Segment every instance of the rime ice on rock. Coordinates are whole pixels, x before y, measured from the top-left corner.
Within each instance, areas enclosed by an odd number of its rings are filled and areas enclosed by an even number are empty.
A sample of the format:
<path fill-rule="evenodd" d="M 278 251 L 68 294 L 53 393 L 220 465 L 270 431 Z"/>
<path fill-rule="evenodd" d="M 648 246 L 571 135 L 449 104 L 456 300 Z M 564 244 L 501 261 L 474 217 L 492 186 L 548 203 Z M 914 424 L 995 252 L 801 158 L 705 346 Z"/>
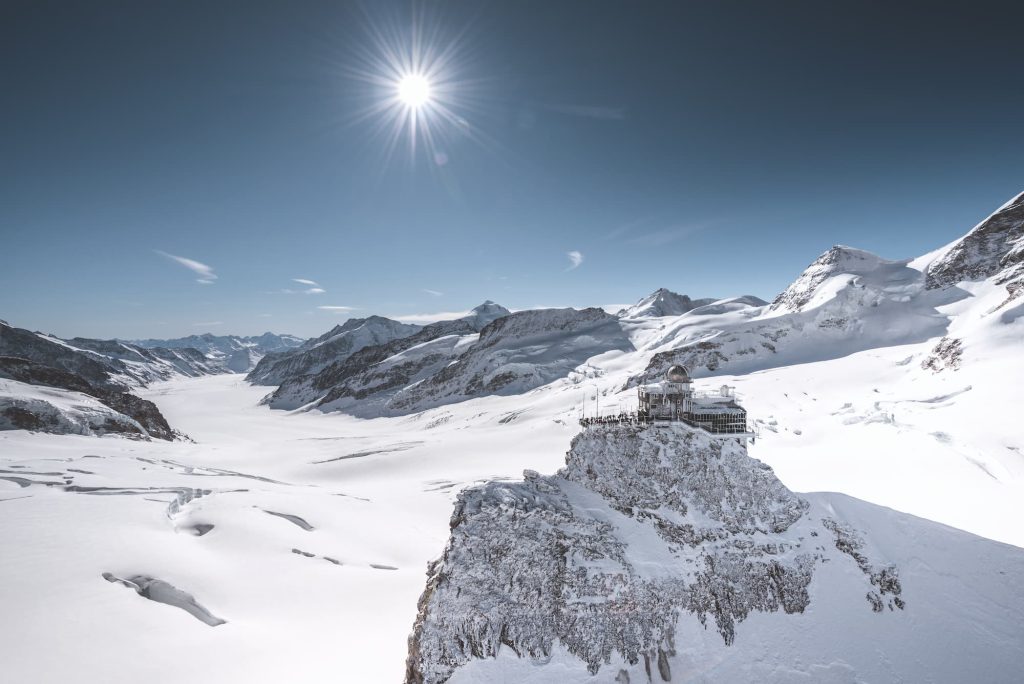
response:
<path fill-rule="evenodd" d="M 669 681 L 678 621 L 697 620 L 718 632 L 726 644 L 743 638 L 741 622 L 753 611 L 800 613 L 809 605 L 808 587 L 816 568 L 828 555 L 833 562 L 853 562 L 865 569 L 858 592 L 868 597 L 863 609 L 873 611 L 883 581 L 887 597 L 900 598 L 895 568 L 868 559 L 861 546 L 849 543 L 859 558 L 842 549 L 829 550 L 818 540 L 831 537 L 830 528 L 808 515 L 808 504 L 783 486 L 769 467 L 748 456 L 741 439 L 720 440 L 676 422 L 663 427 L 619 424 L 594 426 L 575 437 L 563 470 L 546 478 L 530 471 L 522 483 L 492 482 L 460 493 L 451 522 L 452 534 L 443 557 L 431 565 L 410 644 L 406 682 L 428 684 L 442 683 L 470 660 L 495 657 L 502 648 L 542 664 L 560 647 L 584 662 L 592 674 L 613 663 L 639 668 Z M 842 528 L 844 539 L 859 539 L 851 528 Z"/>

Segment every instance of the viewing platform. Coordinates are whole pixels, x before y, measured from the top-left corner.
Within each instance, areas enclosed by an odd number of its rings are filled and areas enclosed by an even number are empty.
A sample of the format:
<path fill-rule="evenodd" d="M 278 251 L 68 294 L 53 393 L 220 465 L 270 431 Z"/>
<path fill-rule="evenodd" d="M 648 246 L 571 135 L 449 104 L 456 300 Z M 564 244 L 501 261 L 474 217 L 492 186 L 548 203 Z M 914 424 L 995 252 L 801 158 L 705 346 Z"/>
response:
<path fill-rule="evenodd" d="M 682 423 L 705 432 L 714 437 L 727 438 L 754 439 L 758 435 L 748 427 L 746 411 L 738 402 L 732 388 L 723 385 L 718 391 L 693 391 L 689 369 L 678 365 L 670 368 L 663 381 L 638 386 L 638 410 L 634 412 L 621 412 L 614 414 L 580 418 L 580 424 L 584 427 L 611 424 L 666 425 Z"/>

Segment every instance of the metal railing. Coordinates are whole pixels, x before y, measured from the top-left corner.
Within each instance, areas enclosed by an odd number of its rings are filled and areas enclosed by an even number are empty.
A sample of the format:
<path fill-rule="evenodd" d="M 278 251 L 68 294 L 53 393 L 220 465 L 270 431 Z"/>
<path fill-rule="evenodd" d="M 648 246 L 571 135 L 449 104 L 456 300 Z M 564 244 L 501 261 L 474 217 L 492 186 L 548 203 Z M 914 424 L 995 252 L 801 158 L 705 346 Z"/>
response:
<path fill-rule="evenodd" d="M 662 424 L 682 423 L 694 428 L 700 429 L 714 435 L 749 435 L 754 434 L 745 423 L 733 423 L 725 425 L 716 425 L 695 421 L 685 418 L 679 418 L 673 419 L 644 416 L 634 412 L 580 418 L 580 426 L 587 427 L 598 425 L 607 425 L 618 424 L 639 425 Z"/>

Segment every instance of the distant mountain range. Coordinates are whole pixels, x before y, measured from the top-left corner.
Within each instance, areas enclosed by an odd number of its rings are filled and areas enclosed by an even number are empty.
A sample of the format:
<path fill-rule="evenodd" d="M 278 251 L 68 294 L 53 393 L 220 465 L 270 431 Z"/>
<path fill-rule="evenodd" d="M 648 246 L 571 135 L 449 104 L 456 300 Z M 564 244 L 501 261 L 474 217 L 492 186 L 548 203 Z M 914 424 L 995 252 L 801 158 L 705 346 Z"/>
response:
<path fill-rule="evenodd" d="M 132 342 L 57 338 L 4 326 L 8 343 L 0 352 L 79 375 L 87 382 L 129 387 L 171 377 L 247 371 L 249 382 L 277 387 L 263 401 L 273 408 L 342 411 L 366 417 L 407 414 L 476 397 L 524 393 L 561 378 L 587 377 L 589 360 L 609 353 L 627 354 L 632 372 L 626 387 L 658 376 L 673 364 L 687 365 L 694 374 L 741 373 L 839 357 L 868 349 L 936 340 L 931 355 L 919 363 L 933 372 L 958 367 L 970 346 L 986 347 L 1006 335 L 1005 325 L 1024 315 L 1024 193 L 1014 198 L 959 240 L 914 260 L 891 261 L 852 247 L 835 246 L 822 255 L 769 304 L 751 295 L 722 299 L 696 299 L 661 288 L 614 316 L 597 309 L 552 309 L 515 312 L 488 301 L 463 318 L 421 326 L 380 317 L 352 318 L 311 340 L 270 333 L 252 337 L 206 334 L 166 340 L 149 339 Z"/>
<path fill-rule="evenodd" d="M 188 349 L 198 350 L 209 359 L 210 363 L 226 372 L 243 373 L 252 370 L 261 359 L 268 354 L 286 351 L 301 346 L 306 340 L 290 335 L 283 335 L 267 332 L 258 336 L 213 335 L 209 333 L 171 339 L 155 339 L 133 340 L 132 344 L 147 348 Z"/>
<path fill-rule="evenodd" d="M 117 340 L 101 340 L 77 337 L 65 340 L 47 334 L 25 330 L 0 321 L 0 429 L 27 429 L 58 433 L 99 434 L 117 433 L 144 438 L 172 439 L 175 434 L 155 405 L 132 394 L 131 390 L 159 380 L 245 371 L 266 353 L 301 345 L 302 339 L 269 333 L 256 337 L 215 336 L 208 334 L 162 341 L 148 340 L 134 343 Z"/>

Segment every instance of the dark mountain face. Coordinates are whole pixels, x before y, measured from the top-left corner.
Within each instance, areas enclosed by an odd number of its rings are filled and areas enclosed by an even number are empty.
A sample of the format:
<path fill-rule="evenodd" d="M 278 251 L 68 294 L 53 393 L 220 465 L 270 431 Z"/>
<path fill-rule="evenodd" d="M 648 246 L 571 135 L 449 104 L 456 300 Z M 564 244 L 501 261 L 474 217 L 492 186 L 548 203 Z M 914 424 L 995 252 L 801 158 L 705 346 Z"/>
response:
<path fill-rule="evenodd" d="M 113 371 L 111 366 L 87 355 L 75 352 L 60 344 L 43 339 L 37 334 L 24 329 L 16 328 L 6 325 L 0 325 L 0 355 L 25 359 L 43 366 L 48 366 L 78 376 L 91 385 L 110 389 L 119 385 L 110 378 Z"/>
<path fill-rule="evenodd" d="M 960 282 L 993 278 L 997 284 L 1005 285 L 1009 294 L 1007 302 L 1021 295 L 1024 290 L 1024 193 L 1021 193 L 955 243 L 944 255 L 929 265 L 926 274 L 926 284 L 929 289 L 947 288 Z"/>
<path fill-rule="evenodd" d="M 307 341 L 298 349 L 275 354 L 269 354 L 259 362 L 246 378 L 250 383 L 266 385 L 279 385 L 305 377 L 315 375 L 331 364 L 338 363 L 365 347 L 384 344 L 392 340 L 407 337 L 417 332 L 421 326 L 407 324 L 377 316 L 361 319 L 351 319 L 315 339 Z"/>
<path fill-rule="evenodd" d="M 134 377 L 120 359 L 74 349 L 26 330 L 0 324 L 0 377 L 31 385 L 48 387 L 89 395 L 111 410 L 138 423 L 149 436 L 161 439 L 174 439 L 174 433 L 155 405 L 127 391 L 127 379 Z M 64 422 L 53 420 L 60 411 L 51 406 L 36 404 L 16 403 L 6 409 L 9 426 L 60 432 L 68 428 Z M 119 351 L 124 348 L 117 342 L 76 339 L 80 345 L 98 350 Z M 134 432 L 130 421 L 107 421 L 105 432 Z"/>

